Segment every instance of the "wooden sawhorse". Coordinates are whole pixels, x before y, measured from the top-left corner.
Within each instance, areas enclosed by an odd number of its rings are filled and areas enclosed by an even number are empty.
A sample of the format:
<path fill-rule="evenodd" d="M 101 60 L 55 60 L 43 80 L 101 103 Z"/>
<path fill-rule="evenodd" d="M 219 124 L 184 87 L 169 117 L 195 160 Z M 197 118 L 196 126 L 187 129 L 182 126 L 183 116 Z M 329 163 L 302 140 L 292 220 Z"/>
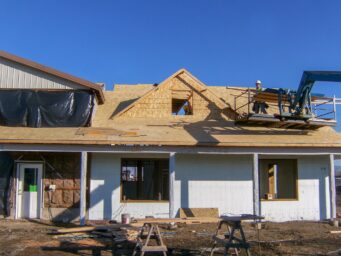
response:
<path fill-rule="evenodd" d="M 214 244 L 211 250 L 211 256 L 213 256 L 215 248 L 218 243 L 224 246 L 224 256 L 229 255 L 229 250 L 230 248 L 234 249 L 236 255 L 239 255 L 239 249 L 244 249 L 248 256 L 251 256 L 250 248 L 250 244 L 246 240 L 244 232 L 241 224 L 242 220 L 259 220 L 264 218 L 259 216 L 253 215 L 240 215 L 242 216 L 221 217 L 221 219 L 218 223 L 218 226 L 215 235 L 211 238 L 214 240 Z M 227 229 L 225 234 L 219 234 L 224 225 Z M 241 237 L 236 237 L 236 231 L 239 231 Z"/>
<path fill-rule="evenodd" d="M 167 252 L 168 250 L 164 243 L 163 242 L 161 234 L 158 225 L 158 223 L 144 223 L 139 234 L 137 238 L 137 243 L 134 250 L 133 255 L 134 256 L 136 255 L 139 250 L 141 252 L 140 256 L 144 256 L 145 252 L 162 252 L 164 256 L 167 256 Z M 156 244 L 157 245 L 150 245 L 151 240 L 155 240 Z"/>

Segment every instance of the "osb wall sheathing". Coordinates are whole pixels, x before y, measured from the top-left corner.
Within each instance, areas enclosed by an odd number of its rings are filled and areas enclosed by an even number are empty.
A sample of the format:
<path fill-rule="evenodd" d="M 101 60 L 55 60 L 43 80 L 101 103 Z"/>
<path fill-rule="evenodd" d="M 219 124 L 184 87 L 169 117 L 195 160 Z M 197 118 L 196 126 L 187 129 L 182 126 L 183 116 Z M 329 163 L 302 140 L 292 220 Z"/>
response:
<path fill-rule="evenodd" d="M 44 207 L 57 208 L 79 208 L 80 192 L 80 153 L 66 153 L 20 152 L 16 152 L 12 154 L 13 159 L 20 159 L 20 161 L 40 161 L 44 162 L 43 180 L 44 200 Z M 50 184 L 56 185 L 56 190 L 48 193 L 47 189 Z"/>
<path fill-rule="evenodd" d="M 172 116 L 172 96 L 174 93 L 188 91 L 192 96 L 191 100 L 193 111 L 193 115 L 189 115 L 185 117 L 206 120 L 212 119 L 219 120 L 231 118 L 231 112 L 224 102 L 219 99 L 209 88 L 199 82 L 190 75 L 185 72 L 182 72 L 161 84 L 156 88 L 143 97 L 129 108 L 117 115 L 120 117 L 137 118 L 168 118 Z"/>

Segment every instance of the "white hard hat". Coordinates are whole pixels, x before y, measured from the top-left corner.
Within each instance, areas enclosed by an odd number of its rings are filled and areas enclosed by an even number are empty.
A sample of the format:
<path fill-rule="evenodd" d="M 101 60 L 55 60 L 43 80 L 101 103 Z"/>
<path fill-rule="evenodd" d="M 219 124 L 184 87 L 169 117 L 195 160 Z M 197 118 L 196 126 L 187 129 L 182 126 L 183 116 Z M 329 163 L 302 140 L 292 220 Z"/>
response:
<path fill-rule="evenodd" d="M 256 84 L 261 84 L 262 83 L 259 79 L 258 81 L 257 79 Z"/>

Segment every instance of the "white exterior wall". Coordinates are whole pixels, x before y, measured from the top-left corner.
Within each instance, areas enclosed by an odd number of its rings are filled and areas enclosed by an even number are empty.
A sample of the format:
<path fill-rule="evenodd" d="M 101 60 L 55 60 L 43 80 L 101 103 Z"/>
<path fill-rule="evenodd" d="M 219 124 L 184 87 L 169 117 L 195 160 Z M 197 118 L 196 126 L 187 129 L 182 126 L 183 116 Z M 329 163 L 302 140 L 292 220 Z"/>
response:
<path fill-rule="evenodd" d="M 151 203 L 147 202 L 141 203 L 137 203 L 133 202 L 129 203 L 120 203 L 120 182 L 121 158 L 127 158 L 129 157 L 134 158 L 134 154 L 126 155 L 101 153 L 91 154 L 90 189 L 90 196 L 89 219 L 94 220 L 110 219 L 121 220 L 121 213 L 129 213 L 132 217 L 139 218 L 143 218 L 147 215 L 151 215 L 157 217 L 168 217 L 169 209 L 169 205 L 167 202 L 159 203 Z M 161 156 L 159 155 L 142 155 L 140 154 L 135 157 L 156 158 Z"/>
<path fill-rule="evenodd" d="M 85 87 L 59 77 L 51 75 L 35 69 L 23 65 L 0 57 L 0 89 L 14 89 L 18 88 L 23 89 L 88 89 Z"/>
<path fill-rule="evenodd" d="M 206 155 L 176 155 L 175 172 L 175 212 L 178 212 L 179 208 L 218 208 L 220 214 L 235 214 L 246 213 L 253 214 L 252 174 L 252 159 L 250 156 Z"/>
<path fill-rule="evenodd" d="M 307 156 L 298 158 L 298 200 L 288 201 L 261 201 L 261 215 L 265 216 L 266 220 L 275 221 L 308 220 L 321 220 L 330 218 L 330 201 L 328 169 L 329 167 L 328 156 Z"/>
<path fill-rule="evenodd" d="M 194 208 L 217 207 L 220 214 L 230 214 L 253 213 L 252 174 L 252 156 L 206 155 L 183 155 L 177 154 L 175 163 L 174 206 L 175 212 L 178 213 L 180 207 L 186 208 L 190 207 Z M 168 155 L 152 154 L 125 154 L 93 153 L 91 159 L 91 170 L 89 219 L 93 220 L 110 219 L 120 220 L 121 213 L 128 213 L 133 217 L 143 218 L 147 215 L 158 217 L 169 217 L 169 203 L 151 203 L 147 202 L 135 203 L 120 203 L 120 178 L 121 158 L 154 158 L 159 157 L 168 158 Z M 261 201 L 261 214 L 271 221 L 308 220 L 317 220 L 329 218 L 330 212 L 328 166 L 328 156 L 305 156 L 298 158 L 298 189 L 299 199 L 295 201 Z"/>

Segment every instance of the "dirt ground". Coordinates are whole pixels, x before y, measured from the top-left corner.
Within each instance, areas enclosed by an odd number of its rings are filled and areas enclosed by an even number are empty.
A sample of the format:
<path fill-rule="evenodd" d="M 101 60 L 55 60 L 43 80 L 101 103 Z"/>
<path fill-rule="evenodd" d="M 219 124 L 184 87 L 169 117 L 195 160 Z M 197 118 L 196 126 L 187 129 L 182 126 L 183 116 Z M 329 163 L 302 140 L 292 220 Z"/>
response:
<path fill-rule="evenodd" d="M 64 256 L 75 255 L 131 255 L 134 247 L 134 242 L 125 242 L 118 244 L 114 253 L 112 249 L 113 247 L 112 239 L 100 236 L 90 233 L 76 233 L 60 235 L 53 234 L 53 231 L 61 227 L 72 227 L 76 224 L 58 224 L 49 222 L 29 220 L 16 221 L 12 220 L 0 219 L 0 256 L 21 256 L 60 255 Z M 250 242 L 252 255 L 341 255 L 341 234 L 331 234 L 330 230 L 341 230 L 341 227 L 337 228 L 333 227 L 325 222 L 301 222 L 269 223 L 264 223 L 263 228 L 259 231 L 249 223 L 244 223 L 243 226 L 248 242 Z M 161 229 L 162 235 L 169 250 L 168 255 L 209 255 L 209 251 L 213 243 L 212 238 L 216 228 L 216 224 L 204 224 L 186 225 L 182 224 L 173 230 L 169 230 L 165 227 Z M 341 180 L 337 180 L 337 186 L 338 196 L 337 200 L 338 208 L 338 212 L 341 213 Z M 219 251 L 214 255 L 223 255 Z"/>
<path fill-rule="evenodd" d="M 61 255 L 65 256 L 70 255 L 131 255 L 134 244 L 125 242 L 118 246 L 116 253 L 112 253 L 112 243 L 110 238 L 97 237 L 88 233 L 84 233 L 60 235 L 51 234 L 55 229 L 60 228 L 51 223 L 45 222 L 2 220 L 0 222 L 0 255 Z M 259 238 L 257 230 L 248 223 L 243 224 L 246 236 L 251 245 L 253 255 L 328 255 L 341 255 L 334 251 L 341 249 L 341 234 L 330 234 L 329 230 L 337 230 L 337 228 L 333 227 L 326 223 L 318 222 L 289 222 L 285 223 L 265 223 L 263 229 L 259 231 Z M 173 230 L 161 229 L 165 242 L 169 249 L 169 255 L 209 255 L 208 252 L 212 244 L 211 238 L 216 228 L 216 224 L 206 224 L 184 225 L 184 224 Z M 218 250 L 217 255 L 221 255 Z"/>

